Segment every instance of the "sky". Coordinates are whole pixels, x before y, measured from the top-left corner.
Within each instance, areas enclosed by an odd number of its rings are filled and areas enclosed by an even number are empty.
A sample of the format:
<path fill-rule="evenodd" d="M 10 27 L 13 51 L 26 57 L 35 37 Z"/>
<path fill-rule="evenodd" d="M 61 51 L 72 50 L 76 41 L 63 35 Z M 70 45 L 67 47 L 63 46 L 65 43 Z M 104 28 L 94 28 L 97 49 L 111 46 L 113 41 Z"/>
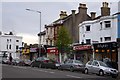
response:
<path fill-rule="evenodd" d="M 64 0 L 58 1 L 60 0 L 56 1 L 52 0 L 51 1 L 50 3 L 49 0 L 44 1 L 32 0 L 21 0 L 21 2 L 18 2 L 18 0 L 2 0 L 2 3 L 0 3 L 0 18 L 1 16 L 0 23 L 0 29 L 1 31 L 1 28 L 3 33 L 7 33 L 11 31 L 15 33 L 16 35 L 24 37 L 23 38 L 23 42 L 30 44 L 38 43 L 38 38 L 37 34 L 39 33 L 40 29 L 40 14 L 36 12 L 29 11 L 25 10 L 28 8 L 34 10 L 40 11 L 41 13 L 41 22 L 42 32 L 44 29 L 44 25 L 47 24 L 51 24 L 51 23 L 59 18 L 60 10 L 67 11 L 68 16 L 70 13 L 71 15 L 71 10 L 75 9 L 77 14 L 78 10 L 79 3 L 85 3 L 87 5 L 88 11 L 89 16 L 91 11 L 95 11 L 97 14 L 97 16 L 100 15 L 101 10 L 100 9 L 101 5 L 102 7 L 102 1 L 90 2 L 92 1 L 86 0 L 88 1 L 84 0 L 71 1 L 73 0 L 65 1 Z M 109 7 L 111 7 L 111 14 L 118 12 L 118 2 L 116 1 L 112 2 L 109 2 Z M 103 1 L 107 1 L 109 0 L 105 0 Z"/>

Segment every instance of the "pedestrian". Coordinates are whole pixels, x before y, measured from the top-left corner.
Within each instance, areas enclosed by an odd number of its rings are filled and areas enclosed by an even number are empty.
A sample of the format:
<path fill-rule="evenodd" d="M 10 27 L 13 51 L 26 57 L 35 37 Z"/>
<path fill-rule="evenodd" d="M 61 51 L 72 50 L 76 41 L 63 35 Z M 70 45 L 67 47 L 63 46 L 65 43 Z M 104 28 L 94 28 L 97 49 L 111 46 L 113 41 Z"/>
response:
<path fill-rule="evenodd" d="M 9 59 L 11 65 L 12 63 L 12 58 L 13 60 L 11 53 L 10 54 Z"/>

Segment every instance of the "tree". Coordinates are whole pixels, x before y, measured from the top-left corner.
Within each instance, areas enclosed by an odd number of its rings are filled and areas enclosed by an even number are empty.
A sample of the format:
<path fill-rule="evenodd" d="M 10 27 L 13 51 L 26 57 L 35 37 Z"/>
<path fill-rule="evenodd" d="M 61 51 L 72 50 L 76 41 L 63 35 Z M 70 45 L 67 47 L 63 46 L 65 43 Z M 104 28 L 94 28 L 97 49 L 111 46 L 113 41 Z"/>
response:
<path fill-rule="evenodd" d="M 63 26 L 62 25 L 58 31 L 58 37 L 56 41 L 56 45 L 58 48 L 58 49 L 61 53 L 66 52 L 70 51 L 69 50 L 69 47 L 72 42 L 72 41 L 69 34 L 68 33 L 67 29 Z"/>

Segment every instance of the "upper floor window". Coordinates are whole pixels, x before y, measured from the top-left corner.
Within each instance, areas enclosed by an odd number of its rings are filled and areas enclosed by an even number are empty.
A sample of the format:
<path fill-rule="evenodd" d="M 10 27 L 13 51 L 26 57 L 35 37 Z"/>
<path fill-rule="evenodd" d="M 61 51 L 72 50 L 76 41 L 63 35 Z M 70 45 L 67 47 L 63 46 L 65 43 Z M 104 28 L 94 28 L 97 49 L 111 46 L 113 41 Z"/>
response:
<path fill-rule="evenodd" d="M 52 40 L 50 40 L 50 45 L 52 45 Z"/>
<path fill-rule="evenodd" d="M 16 46 L 16 50 L 18 50 L 19 46 L 17 44 Z"/>
<path fill-rule="evenodd" d="M 10 38 L 10 43 L 12 41 Z"/>
<path fill-rule="evenodd" d="M 7 39 L 7 42 L 9 42 L 9 39 Z"/>
<path fill-rule="evenodd" d="M 86 31 L 90 31 L 90 25 L 87 25 L 86 27 Z"/>
<path fill-rule="evenodd" d="M 102 28 L 102 22 L 100 22 L 100 31 Z"/>
<path fill-rule="evenodd" d="M 86 39 L 86 44 L 91 44 L 91 39 Z"/>
<path fill-rule="evenodd" d="M 100 41 L 102 42 L 103 41 L 101 36 Z"/>
<path fill-rule="evenodd" d="M 110 28 L 111 26 L 111 21 L 105 21 L 105 28 Z"/>
<path fill-rule="evenodd" d="M 16 42 L 19 42 L 19 40 L 16 40 Z"/>
<path fill-rule="evenodd" d="M 7 45 L 7 50 L 8 48 L 8 43 Z"/>
<path fill-rule="evenodd" d="M 9 49 L 11 49 L 11 45 L 9 45 Z"/>
<path fill-rule="evenodd" d="M 111 37 L 104 37 L 105 41 L 111 41 Z"/>

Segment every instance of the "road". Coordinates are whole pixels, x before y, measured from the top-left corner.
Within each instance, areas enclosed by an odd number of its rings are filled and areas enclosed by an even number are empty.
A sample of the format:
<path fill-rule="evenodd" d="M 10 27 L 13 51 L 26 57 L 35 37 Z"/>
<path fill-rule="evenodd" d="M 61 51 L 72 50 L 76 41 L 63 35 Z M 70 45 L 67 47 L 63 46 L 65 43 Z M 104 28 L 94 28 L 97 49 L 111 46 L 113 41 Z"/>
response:
<path fill-rule="evenodd" d="M 48 69 L 33 67 L 35 68 L 29 67 L 19 66 L 7 65 L 3 64 L 2 67 L 2 78 L 50 78 L 48 79 L 52 78 L 50 79 L 54 78 L 58 78 L 56 79 L 61 78 L 65 78 L 63 79 L 67 78 L 65 79 L 69 78 L 73 78 L 86 79 L 84 80 L 90 79 L 88 80 L 93 79 L 91 80 L 96 79 L 94 80 L 98 79 L 97 80 L 99 79 L 102 80 L 106 79 L 104 80 L 109 79 L 111 79 L 111 77 L 105 76 L 98 76 L 94 74 L 84 74 L 80 72 L 76 72 L 64 71 L 66 70 L 62 71 L 55 69 Z"/>

